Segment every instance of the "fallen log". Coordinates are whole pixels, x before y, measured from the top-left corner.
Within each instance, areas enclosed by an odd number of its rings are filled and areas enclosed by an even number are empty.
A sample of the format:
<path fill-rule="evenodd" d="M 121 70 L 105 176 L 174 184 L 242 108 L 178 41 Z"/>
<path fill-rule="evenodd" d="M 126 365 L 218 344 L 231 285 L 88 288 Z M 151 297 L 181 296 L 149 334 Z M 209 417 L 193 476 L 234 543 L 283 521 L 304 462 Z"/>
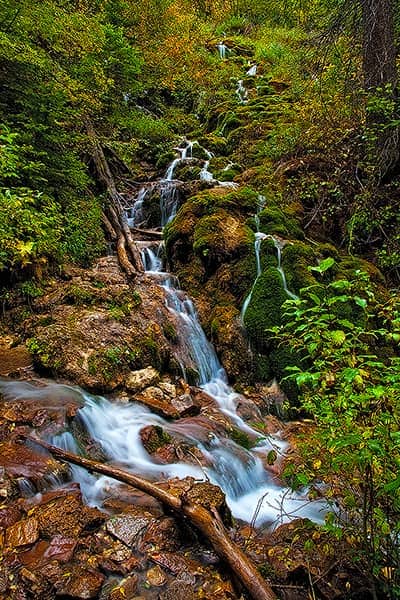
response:
<path fill-rule="evenodd" d="M 271 588 L 258 571 L 256 566 L 238 546 L 231 540 L 222 520 L 220 513 L 215 506 L 208 507 L 192 500 L 198 496 L 192 491 L 198 486 L 208 485 L 215 488 L 216 496 L 222 495 L 220 489 L 208 483 L 193 483 L 190 492 L 182 492 L 181 496 L 177 496 L 139 476 L 129 473 L 119 468 L 93 461 L 58 448 L 34 437 L 26 436 L 25 439 L 35 443 L 46 449 L 54 456 L 60 459 L 85 468 L 89 471 L 104 474 L 126 484 L 131 485 L 155 498 L 178 515 L 184 515 L 203 535 L 210 542 L 218 556 L 225 561 L 250 595 L 255 600 L 277 600 L 277 597 Z"/>

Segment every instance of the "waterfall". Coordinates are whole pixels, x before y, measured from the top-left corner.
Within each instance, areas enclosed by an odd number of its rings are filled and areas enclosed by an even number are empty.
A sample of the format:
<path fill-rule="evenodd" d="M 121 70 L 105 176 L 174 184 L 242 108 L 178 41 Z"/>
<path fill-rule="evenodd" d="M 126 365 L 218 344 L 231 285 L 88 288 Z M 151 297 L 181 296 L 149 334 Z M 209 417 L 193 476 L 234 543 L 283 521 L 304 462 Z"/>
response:
<path fill-rule="evenodd" d="M 227 52 L 229 52 L 229 48 L 223 43 L 225 42 L 221 42 L 217 44 L 218 52 L 219 52 L 219 56 L 221 59 L 225 59 L 226 57 Z"/>
<path fill-rule="evenodd" d="M 290 299 L 298 300 L 298 296 L 289 290 L 287 285 L 286 276 L 284 271 L 281 265 L 281 253 L 283 246 L 284 248 L 284 243 L 275 236 L 269 235 L 268 237 L 273 240 L 277 253 L 277 260 L 278 262 L 277 269 L 281 276 L 283 289 Z"/>
<path fill-rule="evenodd" d="M 240 104 L 245 104 L 247 101 L 248 92 L 247 91 L 243 84 L 243 80 L 241 79 L 237 82 L 237 87 L 235 92 L 237 97 Z"/>
<path fill-rule="evenodd" d="M 93 396 L 82 390 L 54 384 L 37 389 L 31 384 L 15 387 L 19 395 L 30 397 L 34 394 L 48 396 L 51 402 L 62 394 L 72 394 L 80 399 L 79 419 L 92 440 L 100 446 L 107 460 L 121 464 L 128 470 L 152 479 L 160 479 L 191 476 L 198 480 L 206 478 L 222 488 L 234 516 L 248 522 L 277 524 L 300 516 L 319 521 L 326 506 L 319 502 L 311 502 L 302 495 L 276 484 L 264 467 L 262 459 L 272 449 L 278 452 L 283 452 L 287 445 L 279 437 L 265 436 L 243 421 L 236 409 L 242 397 L 230 387 L 226 373 L 219 360 L 214 347 L 206 337 L 191 299 L 178 287 L 176 278 L 163 270 L 163 262 L 156 242 L 139 242 L 146 277 L 151 277 L 164 291 L 165 302 L 176 326 L 178 340 L 177 344 L 195 367 L 198 374 L 198 383 L 205 393 L 212 397 L 221 412 L 230 419 L 233 425 L 255 440 L 253 449 L 246 450 L 227 437 L 211 432 L 200 424 L 186 423 L 185 419 L 170 422 L 151 412 L 148 408 L 133 402 L 121 402 Z M 170 464 L 162 464 L 145 450 L 140 433 L 143 427 L 157 426 L 197 447 L 202 456 L 201 467 L 180 460 Z M 88 503 L 98 506 L 115 489 L 118 494 L 118 483 L 104 476 L 96 477 L 77 467 L 72 467 L 72 476 L 81 486 L 83 495 Z M 184 147 L 179 149 L 180 157 L 174 159 L 167 169 L 165 179 L 160 182 L 163 187 L 167 181 L 169 198 L 172 198 L 178 184 L 173 178 L 175 165 L 191 157 L 193 143 L 186 141 Z M 50 439 L 52 443 L 79 454 L 79 446 L 71 433 L 64 431 Z M 176 203 L 161 198 L 161 225 L 170 221 L 176 211 Z M 135 225 L 139 216 L 146 193 L 144 187 L 139 193 L 133 208 Z M 261 272 L 259 253 L 263 234 L 257 231 L 255 243 L 257 275 Z M 257 217 L 265 202 L 265 197 L 259 196 Z M 0 392 L 14 393 L 0 380 Z M 184 374 L 185 367 L 177 356 Z M 206 160 L 203 168 L 208 172 L 208 165 Z"/>
<path fill-rule="evenodd" d="M 247 70 L 246 75 L 249 76 L 255 76 L 257 73 L 257 64 L 253 65 Z"/>

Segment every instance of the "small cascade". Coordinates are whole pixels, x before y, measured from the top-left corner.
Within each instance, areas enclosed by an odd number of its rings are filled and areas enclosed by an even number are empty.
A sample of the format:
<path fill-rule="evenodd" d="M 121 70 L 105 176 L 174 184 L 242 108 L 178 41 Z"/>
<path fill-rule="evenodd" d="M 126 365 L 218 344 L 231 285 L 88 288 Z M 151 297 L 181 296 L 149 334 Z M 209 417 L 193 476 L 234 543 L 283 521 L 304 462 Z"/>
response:
<path fill-rule="evenodd" d="M 205 161 L 204 165 L 200 172 L 199 176 L 200 180 L 207 181 L 214 181 L 214 179 L 213 174 L 209 171 L 209 167 L 210 161 L 208 160 L 206 161 Z"/>
<path fill-rule="evenodd" d="M 139 191 L 132 208 L 127 209 L 127 222 L 130 227 L 139 227 L 143 224 L 144 220 L 143 208 L 143 204 L 148 194 L 149 189 L 143 186 Z"/>
<path fill-rule="evenodd" d="M 237 84 L 236 90 L 235 92 L 237 97 L 240 104 L 244 104 L 247 102 L 248 92 L 246 88 L 244 87 L 242 78 L 240 79 Z"/>
<path fill-rule="evenodd" d="M 298 300 L 298 296 L 289 290 L 287 284 L 286 277 L 283 269 L 281 265 L 281 253 L 283 248 L 285 244 L 281 240 L 275 236 L 269 235 L 268 237 L 273 240 L 275 247 L 277 251 L 277 258 L 278 264 L 277 269 L 281 276 L 283 289 L 290 299 Z"/>
<path fill-rule="evenodd" d="M 250 291 L 243 304 L 240 315 L 241 323 L 244 324 L 244 318 L 252 297 L 256 284 L 258 279 L 261 274 L 261 265 L 260 252 L 262 240 L 268 237 L 259 230 L 260 226 L 260 219 L 259 214 L 263 209 L 265 205 L 266 200 L 265 196 L 259 194 L 258 197 L 256 214 L 254 216 L 256 227 L 255 240 L 254 245 L 256 260 L 256 277 L 250 290 Z"/>
<path fill-rule="evenodd" d="M 256 64 L 254 64 L 246 71 L 246 75 L 248 76 L 252 76 L 252 77 L 256 76 L 257 72 L 257 68 L 258 68 Z"/>
<path fill-rule="evenodd" d="M 217 44 L 218 52 L 219 52 L 219 56 L 221 59 L 225 59 L 228 52 L 229 52 L 229 48 L 223 43 L 225 42 L 221 42 Z"/>
<path fill-rule="evenodd" d="M 126 403 L 93 396 L 77 388 L 67 388 L 80 397 L 79 421 L 94 442 L 100 446 L 107 460 L 121 464 L 127 469 L 153 479 L 160 479 L 191 476 L 199 480 L 206 478 L 222 488 L 234 516 L 248 522 L 254 521 L 259 525 L 267 522 L 276 524 L 301 515 L 320 522 L 324 506 L 317 502 L 311 503 L 302 496 L 276 484 L 264 467 L 262 459 L 271 449 L 282 452 L 287 444 L 277 437 L 263 436 L 244 421 L 236 410 L 242 397 L 230 387 L 226 373 L 219 360 L 214 347 L 206 337 L 191 299 L 179 288 L 176 278 L 163 270 L 162 244 L 145 241 L 138 241 L 145 272 L 163 290 L 166 304 L 177 330 L 176 357 L 185 376 L 186 367 L 192 366 L 198 374 L 198 384 L 215 402 L 220 411 L 229 418 L 234 426 L 256 441 L 252 450 L 246 450 L 227 437 L 213 433 L 200 424 L 186 423 L 185 419 L 170 422 L 151 412 L 148 408 L 133 402 Z M 202 457 L 200 466 L 181 461 L 170 464 L 161 464 L 146 451 L 139 432 L 149 425 L 158 426 L 196 446 Z M 169 165 L 164 179 L 140 189 L 130 217 L 134 227 L 143 219 L 142 206 L 148 189 L 168 190 L 160 198 L 161 228 L 172 219 L 177 209 L 177 187 L 180 182 L 174 179 L 174 171 L 179 161 L 191 160 L 193 143 L 185 139 L 185 145 L 178 149 L 180 155 Z M 73 479 L 79 482 L 86 501 L 98 506 L 119 484 L 109 478 L 90 475 L 83 469 L 73 466 L 71 470 Z M 64 431 L 50 439 L 52 443 L 75 453 L 80 453 L 80 446 L 70 432 Z M 261 273 L 260 247 L 264 234 L 257 231 L 255 245 L 257 276 Z M 208 169 L 211 154 L 206 154 L 203 169 L 203 178 L 210 181 L 214 178 Z M 266 201 L 260 194 L 256 218 L 257 230 L 260 226 L 258 216 Z M 32 387 L 29 383 L 25 393 L 32 395 Z M 38 394 L 49 393 L 40 388 Z M 0 379 L 0 392 L 4 387 Z M 57 386 L 62 390 L 68 386 Z"/>

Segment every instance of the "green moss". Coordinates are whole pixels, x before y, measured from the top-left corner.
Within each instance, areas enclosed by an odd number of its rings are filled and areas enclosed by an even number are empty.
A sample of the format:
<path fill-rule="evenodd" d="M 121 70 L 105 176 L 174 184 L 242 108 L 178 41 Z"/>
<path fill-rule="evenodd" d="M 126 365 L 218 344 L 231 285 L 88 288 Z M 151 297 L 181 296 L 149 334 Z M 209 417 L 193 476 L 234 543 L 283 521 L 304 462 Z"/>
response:
<path fill-rule="evenodd" d="M 178 335 L 175 326 L 170 322 L 168 322 L 163 325 L 163 332 L 166 338 L 173 343 L 177 343 L 178 339 Z"/>
<path fill-rule="evenodd" d="M 26 346 L 28 350 L 33 357 L 33 361 L 36 368 L 40 371 L 50 371 L 55 374 L 62 365 L 62 360 L 60 356 L 58 356 L 56 349 L 53 344 L 49 343 L 45 339 L 41 339 L 33 336 L 26 341 Z"/>
<path fill-rule="evenodd" d="M 79 286 L 75 284 L 70 285 L 64 298 L 65 302 L 74 305 L 80 306 L 93 304 L 95 301 L 95 295 L 90 289 Z"/>
<path fill-rule="evenodd" d="M 253 347 L 260 349 L 266 348 L 267 343 L 270 337 L 266 330 L 281 323 L 282 312 L 281 307 L 287 296 L 282 287 L 282 281 L 279 272 L 273 268 L 269 268 L 261 274 L 256 283 L 253 292 L 252 297 L 244 318 L 245 326 Z"/>
<path fill-rule="evenodd" d="M 298 222 L 297 218 L 291 215 L 290 212 L 286 213 L 282 209 L 275 205 L 270 205 L 262 210 L 259 216 L 260 220 L 260 230 L 266 234 L 276 234 L 288 239 L 304 239 L 304 234 Z"/>
<path fill-rule="evenodd" d="M 103 379 L 104 383 L 108 384 L 120 375 L 132 369 L 139 368 L 143 365 L 140 363 L 141 352 L 139 349 L 126 346 L 113 346 L 100 350 L 95 351 L 88 357 L 88 373 L 91 375 L 96 375 L 99 379 Z"/>
<path fill-rule="evenodd" d="M 147 439 L 144 444 L 146 451 L 150 454 L 154 453 L 159 449 L 166 445 L 171 443 L 172 439 L 170 435 L 159 426 L 154 426 L 151 430 L 150 435 Z"/>
<path fill-rule="evenodd" d="M 294 293 L 298 294 L 301 289 L 318 283 L 308 267 L 316 264 L 317 260 L 314 249 L 312 246 L 302 242 L 294 242 L 286 244 L 282 251 L 282 266 L 284 270 L 288 287 Z"/>
<path fill-rule="evenodd" d="M 240 430 L 236 428 L 232 428 L 230 431 L 230 436 L 231 438 L 234 442 L 247 450 L 250 450 L 253 446 L 254 445 L 252 441 L 247 434 Z"/>

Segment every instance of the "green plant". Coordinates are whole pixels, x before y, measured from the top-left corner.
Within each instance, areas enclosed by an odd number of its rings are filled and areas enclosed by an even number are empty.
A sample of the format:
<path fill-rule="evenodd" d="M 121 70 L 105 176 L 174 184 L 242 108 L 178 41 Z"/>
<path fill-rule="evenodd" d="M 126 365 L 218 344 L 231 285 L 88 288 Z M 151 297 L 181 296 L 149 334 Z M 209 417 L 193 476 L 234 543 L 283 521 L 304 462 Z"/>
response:
<path fill-rule="evenodd" d="M 316 426 L 303 441 L 303 470 L 289 466 L 287 473 L 300 486 L 314 479 L 331 481 L 336 499 L 341 506 L 341 513 L 327 518 L 326 527 L 335 529 L 339 518 L 339 532 L 352 536 L 358 548 L 357 560 L 371 579 L 370 583 L 393 599 L 400 596 L 400 376 L 399 344 L 400 340 L 400 304 L 396 297 L 383 304 L 379 301 L 366 273 L 356 271 L 354 280 L 338 279 L 328 284 L 323 295 L 319 286 L 317 295 L 313 286 L 301 290 L 299 299 L 286 302 L 282 325 L 273 329 L 279 343 L 292 349 L 302 358 L 302 365 L 288 367 L 290 380 L 294 380 L 299 388 L 299 398 L 302 408 L 313 417 Z M 343 318 L 338 308 L 343 305 L 349 305 L 354 313 L 363 312 L 363 319 Z M 333 259 L 327 259 L 312 269 L 321 276 L 335 265 Z"/>

